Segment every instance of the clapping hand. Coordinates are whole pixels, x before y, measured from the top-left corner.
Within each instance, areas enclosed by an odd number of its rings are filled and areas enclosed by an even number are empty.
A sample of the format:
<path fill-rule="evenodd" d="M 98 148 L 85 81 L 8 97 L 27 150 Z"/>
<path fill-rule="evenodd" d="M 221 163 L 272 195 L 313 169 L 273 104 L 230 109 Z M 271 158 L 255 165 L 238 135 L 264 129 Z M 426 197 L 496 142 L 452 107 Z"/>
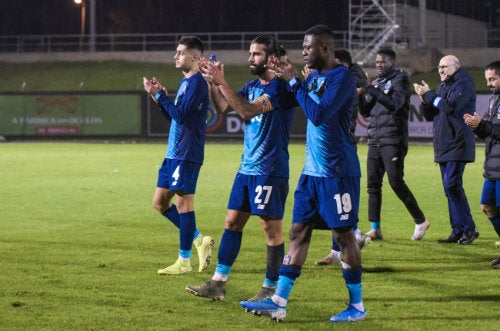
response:
<path fill-rule="evenodd" d="M 472 129 L 476 129 L 481 121 L 481 119 L 477 113 L 475 111 L 474 115 L 471 115 L 467 113 L 463 116 L 465 122 L 467 126 L 471 127 Z"/>
<path fill-rule="evenodd" d="M 207 82 L 212 83 L 218 86 L 226 83 L 224 75 L 224 65 L 219 61 L 213 63 L 209 61 L 202 57 L 199 64 L 200 71 Z"/>
<path fill-rule="evenodd" d="M 315 69 L 311 69 L 305 65 L 304 66 L 301 72 L 301 73 L 304 79 L 308 79 L 307 78 L 314 70 Z"/>
<path fill-rule="evenodd" d="M 429 86 L 426 82 L 422 80 L 422 85 L 415 83 L 413 84 L 415 91 L 419 96 L 423 96 L 426 92 L 430 91 L 430 87 Z"/>
<path fill-rule="evenodd" d="M 283 79 L 287 81 L 291 80 L 293 78 L 298 76 L 298 72 L 293 65 L 289 60 L 288 57 L 285 57 L 284 60 L 277 58 L 270 58 L 267 64 L 267 66 L 270 70 L 274 72 L 277 77 Z"/>

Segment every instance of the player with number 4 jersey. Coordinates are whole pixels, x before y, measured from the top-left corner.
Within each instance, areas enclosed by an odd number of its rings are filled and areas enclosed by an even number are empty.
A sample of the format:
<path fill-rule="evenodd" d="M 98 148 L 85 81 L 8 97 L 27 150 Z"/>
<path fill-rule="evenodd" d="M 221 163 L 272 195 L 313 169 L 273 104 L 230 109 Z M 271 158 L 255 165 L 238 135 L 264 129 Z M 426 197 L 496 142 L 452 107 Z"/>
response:
<path fill-rule="evenodd" d="M 159 275 L 180 275 L 192 271 L 190 260 L 193 243 L 198 251 L 199 272 L 206 270 L 209 264 L 214 240 L 209 236 L 202 236 L 197 228 L 194 209 L 194 200 L 197 181 L 199 173 L 204 157 L 205 136 L 207 113 L 209 102 L 208 87 L 199 70 L 199 61 L 202 56 L 204 47 L 200 39 L 194 36 L 183 36 L 179 41 L 174 57 L 176 68 L 180 69 L 185 77 L 180 82 L 175 101 L 170 101 L 166 90 L 156 78 L 149 79 L 143 78 L 144 87 L 159 106 L 160 112 L 171 121 L 166 155 L 159 171 L 156 190 L 153 199 L 153 207 L 178 228 L 180 235 L 180 244 L 178 258 L 174 264 L 158 270 Z M 176 196 L 176 205 L 171 201 Z"/>

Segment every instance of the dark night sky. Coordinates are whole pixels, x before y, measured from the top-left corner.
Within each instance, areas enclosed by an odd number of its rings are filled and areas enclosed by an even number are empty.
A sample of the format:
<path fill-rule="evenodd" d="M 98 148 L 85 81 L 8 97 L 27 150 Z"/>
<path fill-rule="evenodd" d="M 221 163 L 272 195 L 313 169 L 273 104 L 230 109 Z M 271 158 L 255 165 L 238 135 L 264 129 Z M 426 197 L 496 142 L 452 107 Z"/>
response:
<path fill-rule="evenodd" d="M 207 31 L 216 32 L 239 31 L 280 31 L 293 30 L 302 31 L 315 24 L 321 23 L 326 24 L 334 29 L 347 30 L 347 0 L 256 0 L 252 1 L 224 0 L 207 1 L 197 0 L 168 1 L 163 0 L 96 0 L 96 25 L 97 33 L 158 33 L 181 32 L 200 32 Z M 80 8 L 71 0 L 2 0 L 0 6 L 0 35 L 37 34 L 80 34 Z"/>
<path fill-rule="evenodd" d="M 97 33 L 158 33 L 181 32 L 217 32 L 240 31 L 302 31 L 315 24 L 326 24 L 335 30 L 348 30 L 348 0 L 212 0 L 96 0 L 96 23 Z M 80 34 L 80 8 L 71 0 L 0 0 L 0 35 L 53 34 Z M 500 0 L 479 1 L 475 0 L 427 0 L 429 8 L 470 16 L 488 21 L 488 8 L 500 8 Z M 406 0 L 410 4 L 417 4 L 418 0 Z M 499 20 L 494 16 L 494 24 Z"/>

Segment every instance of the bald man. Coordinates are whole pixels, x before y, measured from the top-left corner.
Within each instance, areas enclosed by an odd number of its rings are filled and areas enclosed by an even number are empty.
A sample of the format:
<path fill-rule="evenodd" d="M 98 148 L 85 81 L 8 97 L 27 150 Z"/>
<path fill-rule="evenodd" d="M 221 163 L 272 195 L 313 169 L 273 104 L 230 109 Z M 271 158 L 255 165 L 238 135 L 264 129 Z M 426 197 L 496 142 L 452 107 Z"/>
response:
<path fill-rule="evenodd" d="M 463 245 L 469 245 L 480 235 L 471 214 L 469 204 L 463 188 L 463 183 L 462 179 L 466 164 L 475 161 L 475 139 L 473 131 L 466 125 L 463 119 L 465 114 L 473 115 L 476 109 L 476 96 L 474 83 L 470 75 L 460 65 L 459 59 L 453 55 L 446 55 L 441 59 L 437 68 L 440 76 L 441 83 L 434 92 L 424 80 L 421 84 L 414 84 L 415 91 L 420 97 L 424 106 L 424 115 L 426 119 L 433 121 L 433 134 L 434 160 L 440 167 L 443 185 L 448 202 L 449 217 L 452 230 L 448 238 L 436 241 L 441 244 L 456 243 Z"/>

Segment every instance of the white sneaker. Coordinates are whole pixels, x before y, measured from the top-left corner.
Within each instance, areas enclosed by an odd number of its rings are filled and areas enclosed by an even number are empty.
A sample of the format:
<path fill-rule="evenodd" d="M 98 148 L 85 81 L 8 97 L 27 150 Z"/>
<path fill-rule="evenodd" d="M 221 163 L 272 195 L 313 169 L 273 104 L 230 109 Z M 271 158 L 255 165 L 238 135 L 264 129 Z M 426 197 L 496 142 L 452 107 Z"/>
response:
<path fill-rule="evenodd" d="M 381 240 L 383 239 L 383 235 L 381 230 L 380 228 L 378 229 L 372 229 L 365 234 L 371 238 L 371 240 Z"/>
<path fill-rule="evenodd" d="M 317 265 L 326 265 L 339 264 L 341 263 L 341 259 L 335 254 L 331 252 L 330 254 L 323 258 L 314 262 Z"/>
<path fill-rule="evenodd" d="M 365 234 L 361 233 L 359 237 L 359 238 L 356 239 L 359 249 L 360 250 L 361 250 L 372 241 L 372 238 L 369 236 Z"/>
<path fill-rule="evenodd" d="M 415 240 L 421 240 L 424 236 L 426 232 L 430 225 L 430 224 L 427 219 L 422 223 L 420 224 L 416 224 L 415 227 L 414 232 L 411 238 L 411 240 L 417 241 Z"/>

